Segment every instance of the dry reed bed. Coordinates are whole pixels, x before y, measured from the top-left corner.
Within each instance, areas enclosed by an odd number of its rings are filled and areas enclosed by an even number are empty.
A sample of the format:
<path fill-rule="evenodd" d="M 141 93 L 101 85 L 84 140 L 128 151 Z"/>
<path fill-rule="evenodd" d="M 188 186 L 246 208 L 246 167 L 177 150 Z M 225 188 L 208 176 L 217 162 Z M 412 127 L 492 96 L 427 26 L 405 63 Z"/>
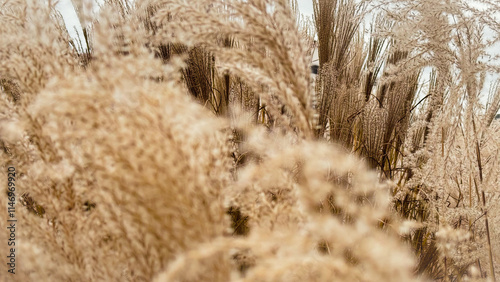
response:
<path fill-rule="evenodd" d="M 86 1 L 74 1 L 85 35 L 79 42 L 70 38 L 52 2 L 3 0 L 0 13 L 0 136 L 3 168 L 14 165 L 18 173 L 18 263 L 15 276 L 7 273 L 6 264 L 1 264 L 1 278 L 6 281 L 344 281 L 493 280 L 500 275 L 499 183 L 498 123 L 492 120 L 500 105 L 500 88 L 493 88 L 485 106 L 480 97 L 486 72 L 498 72 L 497 66 L 481 58 L 499 38 L 496 21 L 463 2 L 417 0 L 364 2 L 345 0 L 313 0 L 315 20 L 300 19 L 296 0 L 196 0 L 105 1 L 97 17 L 90 17 Z M 309 64 L 314 47 L 318 46 L 320 71 L 314 84 L 311 78 Z M 367 13 L 376 14 L 369 33 L 362 28 Z M 480 35 L 485 26 L 495 35 L 489 42 Z M 484 2 L 492 10 L 500 11 L 498 4 Z M 433 69 L 426 84 L 424 68 Z M 8 200 L 3 192 L 0 203 L 5 208 Z M 0 215 L 3 227 L 8 215 L 3 211 Z M 7 183 L 7 174 L 1 173 L 1 183 Z M 7 241 L 6 233 L 1 232 L 0 240 Z M 315 28 L 319 42 L 313 42 Z"/>

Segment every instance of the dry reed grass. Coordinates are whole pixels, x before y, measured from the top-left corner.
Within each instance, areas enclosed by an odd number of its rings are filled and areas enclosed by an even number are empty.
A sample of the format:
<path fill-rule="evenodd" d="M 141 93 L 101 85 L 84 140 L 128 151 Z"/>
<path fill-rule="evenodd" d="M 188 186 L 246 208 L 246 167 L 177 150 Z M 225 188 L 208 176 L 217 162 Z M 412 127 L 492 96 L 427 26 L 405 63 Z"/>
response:
<path fill-rule="evenodd" d="M 489 43 L 481 35 L 485 27 L 498 32 L 496 21 L 461 1 L 391 0 L 375 2 L 388 8 L 383 11 L 367 2 L 314 0 L 314 22 L 298 18 L 297 1 L 279 0 L 150 0 L 131 3 L 126 0 L 106 0 L 97 17 L 90 17 L 88 1 L 74 1 L 84 32 L 84 39 L 71 40 L 52 2 L 0 0 L 0 141 L 3 171 L 14 165 L 19 173 L 17 183 L 17 274 L 8 274 L 5 262 L 0 268 L 1 281 L 422 281 L 431 279 L 446 281 L 492 281 L 499 276 L 500 241 L 498 191 L 500 178 L 499 123 L 493 119 L 500 106 L 500 88 L 492 88 L 486 107 L 480 97 L 487 72 L 499 72 L 495 65 L 482 60 L 488 47 L 500 39 L 497 33 Z M 312 29 L 317 31 L 320 67 L 316 82 L 311 78 L 309 64 L 314 44 Z M 367 12 L 378 13 L 369 32 L 361 28 Z M 427 87 L 421 86 L 425 68 L 432 68 Z M 6 192 L 1 195 L 0 206 L 7 207 Z M 484 1 L 491 9 L 500 10 L 497 4 Z M 0 219 L 3 227 L 8 214 L 1 212 Z M 7 183 L 7 174 L 1 173 L 0 182 Z M 0 241 L 7 242 L 7 233 L 1 232 Z"/>

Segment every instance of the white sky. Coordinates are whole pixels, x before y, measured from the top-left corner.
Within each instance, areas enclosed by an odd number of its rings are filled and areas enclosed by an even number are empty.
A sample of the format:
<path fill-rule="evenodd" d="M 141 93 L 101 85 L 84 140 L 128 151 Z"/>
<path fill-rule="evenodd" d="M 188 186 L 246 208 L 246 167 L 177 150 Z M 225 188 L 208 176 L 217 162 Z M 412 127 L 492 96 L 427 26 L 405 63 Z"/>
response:
<path fill-rule="evenodd" d="M 313 10 L 312 0 L 297 0 L 297 1 L 299 5 L 299 9 L 301 13 L 307 16 L 311 16 L 312 18 Z"/>
<path fill-rule="evenodd" d="M 75 33 L 74 28 L 75 26 L 81 33 L 81 29 L 80 24 L 75 11 L 71 2 L 71 0 L 60 0 L 57 4 L 56 8 L 60 11 L 64 20 L 66 25 L 69 32 L 72 37 L 75 37 Z"/>

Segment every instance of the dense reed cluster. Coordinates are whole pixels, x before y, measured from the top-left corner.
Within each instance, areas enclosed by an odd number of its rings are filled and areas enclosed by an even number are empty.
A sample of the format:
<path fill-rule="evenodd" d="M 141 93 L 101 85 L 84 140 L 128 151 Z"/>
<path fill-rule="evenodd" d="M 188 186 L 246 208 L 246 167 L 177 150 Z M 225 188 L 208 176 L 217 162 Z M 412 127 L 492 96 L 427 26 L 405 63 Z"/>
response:
<path fill-rule="evenodd" d="M 494 119 L 500 107 L 500 86 L 493 82 L 486 98 L 487 77 L 500 73 L 493 50 L 500 39 L 500 29 L 491 12 L 500 12 L 500 5 L 487 0 L 472 6 L 468 1 L 422 0 L 313 0 L 314 19 L 301 17 L 297 1 L 291 0 L 106 0 L 94 15 L 91 0 L 72 1 L 84 31 L 81 38 L 71 38 L 53 1 L 0 0 L 0 141 L 2 193 L 0 197 L 2 230 L 8 218 L 7 167 L 16 167 L 17 264 L 15 274 L 9 273 L 6 263 L 0 263 L 0 281 L 466 281 L 493 281 L 500 276 L 500 121 Z M 316 51 L 319 62 L 318 76 L 311 77 L 311 58 Z M 9 234 L 0 231 L 0 241 L 7 242 Z M 2 243 L 0 254 L 9 253 L 7 244 Z"/>

